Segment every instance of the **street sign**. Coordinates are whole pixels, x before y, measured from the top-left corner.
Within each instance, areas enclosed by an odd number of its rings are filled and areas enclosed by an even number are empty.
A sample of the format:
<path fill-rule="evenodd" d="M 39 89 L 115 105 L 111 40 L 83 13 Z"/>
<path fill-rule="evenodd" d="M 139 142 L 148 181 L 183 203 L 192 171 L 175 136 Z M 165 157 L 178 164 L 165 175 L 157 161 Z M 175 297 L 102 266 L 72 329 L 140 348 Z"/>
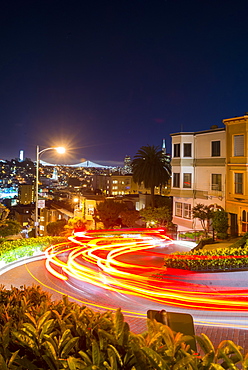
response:
<path fill-rule="evenodd" d="M 45 200 L 43 199 L 39 200 L 38 201 L 38 208 L 45 208 Z"/>
<path fill-rule="evenodd" d="M 147 317 L 150 319 L 154 319 L 159 322 L 170 327 L 174 332 L 180 332 L 185 335 L 192 337 L 184 342 L 190 345 L 190 347 L 193 351 L 197 352 L 195 337 L 194 323 L 193 320 L 192 316 L 190 314 L 175 312 L 168 312 L 164 310 L 159 311 L 153 310 L 148 310 L 147 313 Z"/>

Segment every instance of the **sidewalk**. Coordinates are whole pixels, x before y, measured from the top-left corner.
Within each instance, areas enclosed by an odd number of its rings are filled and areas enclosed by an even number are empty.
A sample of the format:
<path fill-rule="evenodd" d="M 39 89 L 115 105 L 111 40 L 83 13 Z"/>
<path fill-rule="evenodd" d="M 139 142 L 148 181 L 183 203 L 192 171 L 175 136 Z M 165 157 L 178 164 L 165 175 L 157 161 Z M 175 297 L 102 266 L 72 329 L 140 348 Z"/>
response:
<path fill-rule="evenodd" d="M 228 248 L 234 243 L 240 239 L 240 237 L 235 237 L 237 238 L 231 238 L 226 240 L 220 241 L 215 241 L 214 243 L 208 244 L 203 247 L 203 249 L 210 250 L 220 248 Z"/>

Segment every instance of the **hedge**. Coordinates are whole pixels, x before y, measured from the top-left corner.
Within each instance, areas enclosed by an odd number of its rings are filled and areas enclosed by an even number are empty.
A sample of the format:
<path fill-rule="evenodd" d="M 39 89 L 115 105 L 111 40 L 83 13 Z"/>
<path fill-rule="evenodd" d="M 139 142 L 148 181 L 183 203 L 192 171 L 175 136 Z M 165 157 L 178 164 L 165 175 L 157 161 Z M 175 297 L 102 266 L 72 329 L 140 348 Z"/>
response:
<path fill-rule="evenodd" d="M 9 263 L 24 257 L 31 256 L 35 253 L 44 251 L 50 245 L 64 242 L 68 241 L 66 237 L 57 237 L 47 236 L 45 237 L 32 238 L 24 239 L 20 239 L 13 241 L 3 241 L 0 245 L 0 259 L 6 263 Z"/>
<path fill-rule="evenodd" d="M 189 338 L 182 333 L 175 333 L 167 326 L 159 323 L 154 320 L 147 319 L 147 329 L 144 333 L 136 334 L 132 333 L 120 309 L 115 311 L 95 312 L 88 308 L 69 301 L 65 295 L 59 303 L 52 301 L 49 294 L 42 291 L 38 286 L 19 288 L 8 290 L 0 286 L 0 370 L 82 370 L 116 370 L 120 369 L 127 370 L 189 370 L 236 369 L 240 368 L 247 369 L 248 363 L 248 354 L 244 355 L 242 347 L 229 340 L 223 340 L 216 349 L 206 335 L 195 336 L 202 355 L 191 350 L 184 342 Z"/>
<path fill-rule="evenodd" d="M 248 269 L 248 246 L 243 247 L 235 248 L 219 248 L 212 250 L 203 250 L 205 249 L 195 250 L 197 249 L 187 252 L 180 252 L 172 254 L 166 256 L 164 260 L 166 268 L 173 268 L 196 271 L 209 270 L 214 270 L 218 271 L 229 270 Z"/>

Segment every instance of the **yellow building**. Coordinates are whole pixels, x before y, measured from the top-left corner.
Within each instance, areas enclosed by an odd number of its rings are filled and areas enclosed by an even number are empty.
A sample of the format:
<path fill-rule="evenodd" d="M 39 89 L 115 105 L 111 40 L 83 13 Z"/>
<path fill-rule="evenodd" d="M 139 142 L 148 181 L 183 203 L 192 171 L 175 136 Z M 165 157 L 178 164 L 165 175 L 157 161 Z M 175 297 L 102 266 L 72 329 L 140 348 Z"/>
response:
<path fill-rule="evenodd" d="M 227 143 L 226 150 L 226 205 L 225 209 L 229 213 L 230 235 L 239 235 L 248 231 L 248 155 L 248 115 L 244 115 L 244 116 L 225 119 L 222 121 L 226 126 L 226 137 Z"/>

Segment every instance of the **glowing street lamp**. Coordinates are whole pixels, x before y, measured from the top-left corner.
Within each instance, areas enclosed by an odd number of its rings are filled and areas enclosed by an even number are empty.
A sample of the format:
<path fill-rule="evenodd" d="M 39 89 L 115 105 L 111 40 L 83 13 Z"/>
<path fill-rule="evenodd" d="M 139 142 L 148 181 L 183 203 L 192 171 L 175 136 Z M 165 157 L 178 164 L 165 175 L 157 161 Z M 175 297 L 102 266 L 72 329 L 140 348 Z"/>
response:
<path fill-rule="evenodd" d="M 39 175 L 39 159 L 40 155 L 49 150 L 55 150 L 60 154 L 66 153 L 65 152 L 65 148 L 63 147 L 52 147 L 46 148 L 40 151 L 39 152 L 39 147 L 37 144 L 36 151 L 36 181 L 35 200 L 35 237 L 39 236 L 38 235 L 38 228 L 39 224 L 38 217 L 38 193 Z"/>

